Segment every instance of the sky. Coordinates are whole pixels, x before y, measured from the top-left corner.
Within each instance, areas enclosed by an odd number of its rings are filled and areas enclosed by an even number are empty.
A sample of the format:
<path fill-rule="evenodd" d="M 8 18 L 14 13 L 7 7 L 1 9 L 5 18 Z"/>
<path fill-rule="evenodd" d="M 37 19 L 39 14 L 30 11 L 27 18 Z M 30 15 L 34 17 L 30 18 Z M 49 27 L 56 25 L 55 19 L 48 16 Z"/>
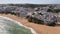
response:
<path fill-rule="evenodd" d="M 33 4 L 60 4 L 60 0 L 0 0 L 0 4 L 9 4 L 7 3 L 19 4 L 21 3 L 22 4 L 28 3 Z"/>

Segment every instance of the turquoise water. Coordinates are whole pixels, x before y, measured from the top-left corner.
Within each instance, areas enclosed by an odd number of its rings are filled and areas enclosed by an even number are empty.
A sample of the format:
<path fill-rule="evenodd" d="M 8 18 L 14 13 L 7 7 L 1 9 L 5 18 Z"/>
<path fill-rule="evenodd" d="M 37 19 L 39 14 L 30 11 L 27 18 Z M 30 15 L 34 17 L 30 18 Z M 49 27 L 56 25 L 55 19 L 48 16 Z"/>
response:
<path fill-rule="evenodd" d="M 30 30 L 24 27 L 20 26 L 16 23 L 10 20 L 4 19 L 5 18 L 0 18 L 0 34 L 32 34 Z"/>

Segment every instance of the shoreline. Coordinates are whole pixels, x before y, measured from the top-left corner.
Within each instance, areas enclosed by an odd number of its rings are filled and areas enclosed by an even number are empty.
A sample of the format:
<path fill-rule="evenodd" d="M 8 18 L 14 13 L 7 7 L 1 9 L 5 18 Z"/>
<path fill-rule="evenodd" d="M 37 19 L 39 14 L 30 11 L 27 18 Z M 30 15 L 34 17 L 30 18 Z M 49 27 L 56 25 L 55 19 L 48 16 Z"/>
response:
<path fill-rule="evenodd" d="M 10 18 L 4 16 L 0 16 L 0 17 L 13 21 L 21 26 L 25 27 L 26 28 L 31 29 L 29 30 L 33 33 L 31 34 L 37 34 L 35 30 L 33 28 L 25 26 L 20 22 L 17 21 Z"/>

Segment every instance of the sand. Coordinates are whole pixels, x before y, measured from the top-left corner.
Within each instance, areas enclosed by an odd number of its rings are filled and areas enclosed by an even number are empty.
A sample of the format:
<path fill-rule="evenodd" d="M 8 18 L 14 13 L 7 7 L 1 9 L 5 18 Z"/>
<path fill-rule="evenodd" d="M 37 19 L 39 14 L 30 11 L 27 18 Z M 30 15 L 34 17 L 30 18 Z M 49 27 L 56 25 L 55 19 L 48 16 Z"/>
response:
<path fill-rule="evenodd" d="M 1 16 L 5 16 L 15 20 L 20 22 L 24 25 L 32 28 L 38 33 L 36 34 L 60 34 L 60 26 L 54 26 L 56 27 L 48 26 L 39 24 L 31 23 L 33 22 L 28 22 L 26 19 L 19 17 L 9 14 L 5 15 L 7 14 L 0 14 Z"/>

